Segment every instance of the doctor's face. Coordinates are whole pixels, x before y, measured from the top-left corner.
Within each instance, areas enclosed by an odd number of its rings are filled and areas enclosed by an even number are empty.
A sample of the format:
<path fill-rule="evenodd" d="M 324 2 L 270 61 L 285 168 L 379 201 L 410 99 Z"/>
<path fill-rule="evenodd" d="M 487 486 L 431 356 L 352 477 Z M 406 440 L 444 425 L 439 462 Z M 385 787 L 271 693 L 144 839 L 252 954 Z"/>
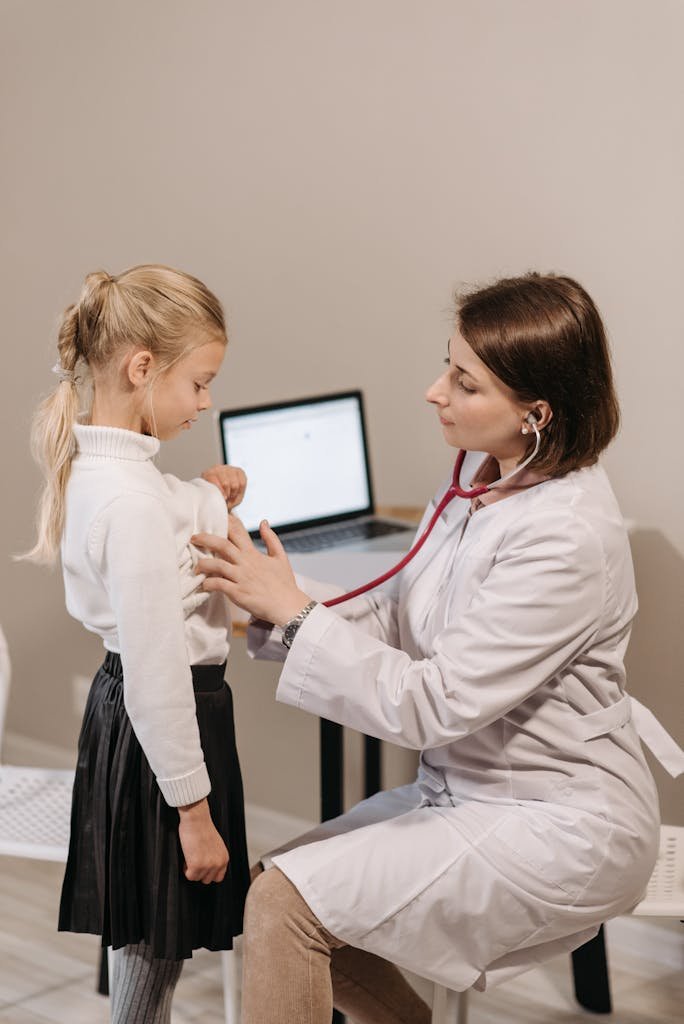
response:
<path fill-rule="evenodd" d="M 530 405 L 519 401 L 509 387 L 495 376 L 475 353 L 457 328 L 449 341 L 445 371 L 426 392 L 426 399 L 436 407 L 445 440 L 453 447 L 489 453 L 499 461 L 518 460 L 526 450 L 526 439 L 521 430 Z"/>

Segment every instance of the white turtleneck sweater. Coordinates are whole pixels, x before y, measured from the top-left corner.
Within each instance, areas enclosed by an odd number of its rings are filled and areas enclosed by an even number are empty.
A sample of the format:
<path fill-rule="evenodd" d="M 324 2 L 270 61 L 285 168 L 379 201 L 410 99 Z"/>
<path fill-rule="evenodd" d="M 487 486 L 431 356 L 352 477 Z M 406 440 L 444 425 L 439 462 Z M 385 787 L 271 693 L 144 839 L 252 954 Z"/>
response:
<path fill-rule="evenodd" d="M 67 488 L 65 526 L 61 549 L 67 610 L 89 630 L 101 636 L 106 649 L 121 654 L 124 676 L 124 701 L 131 723 L 167 803 L 175 807 L 199 800 L 211 791 L 200 742 L 190 668 L 191 664 L 219 664 L 226 660 L 230 624 L 227 603 L 221 594 L 202 595 L 196 590 L 199 582 L 193 570 L 197 557 L 188 540 L 198 530 L 227 535 L 227 507 L 219 489 L 200 478 L 186 483 L 159 471 L 152 461 L 159 449 L 158 439 L 120 428 L 74 425 L 77 450 Z"/>

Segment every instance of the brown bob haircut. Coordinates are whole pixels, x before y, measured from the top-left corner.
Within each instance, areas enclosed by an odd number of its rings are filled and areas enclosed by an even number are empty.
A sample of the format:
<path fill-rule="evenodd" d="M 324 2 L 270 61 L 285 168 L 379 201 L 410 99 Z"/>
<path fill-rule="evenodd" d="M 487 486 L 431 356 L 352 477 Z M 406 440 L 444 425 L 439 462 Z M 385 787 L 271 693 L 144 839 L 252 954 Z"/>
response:
<path fill-rule="evenodd" d="M 571 471 L 594 464 L 618 431 L 620 414 L 614 385 L 606 333 L 597 308 L 585 290 L 570 277 L 529 273 L 520 277 L 503 279 L 469 294 L 457 296 L 457 325 L 468 344 L 489 369 L 523 402 L 545 400 L 554 412 L 551 421 L 541 432 L 541 445 L 533 468 L 551 477 L 560 477 Z"/>

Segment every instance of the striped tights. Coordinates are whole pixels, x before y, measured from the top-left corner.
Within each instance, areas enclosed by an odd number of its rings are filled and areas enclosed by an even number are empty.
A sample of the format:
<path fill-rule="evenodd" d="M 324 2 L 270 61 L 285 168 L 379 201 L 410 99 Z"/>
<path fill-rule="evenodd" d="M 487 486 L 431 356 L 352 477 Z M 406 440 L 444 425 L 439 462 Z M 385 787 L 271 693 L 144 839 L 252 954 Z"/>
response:
<path fill-rule="evenodd" d="M 183 966 L 183 960 L 173 961 L 153 958 L 150 949 L 144 942 L 113 950 L 113 965 L 111 1018 L 112 1024 L 170 1024 L 171 1001 Z"/>

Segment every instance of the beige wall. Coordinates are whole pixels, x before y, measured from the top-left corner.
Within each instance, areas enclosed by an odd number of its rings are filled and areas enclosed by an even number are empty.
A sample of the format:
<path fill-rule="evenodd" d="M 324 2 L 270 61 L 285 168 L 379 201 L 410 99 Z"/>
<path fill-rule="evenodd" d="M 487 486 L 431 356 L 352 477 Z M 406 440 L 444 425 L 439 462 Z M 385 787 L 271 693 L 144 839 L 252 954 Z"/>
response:
<path fill-rule="evenodd" d="M 684 741 L 681 710 L 684 528 L 680 445 L 683 372 L 681 302 L 684 161 L 681 46 L 684 6 L 675 0 L 383 0 L 230 2 L 26 0 L 4 3 L 0 62 L 4 144 L 2 199 L 3 367 L 0 619 L 9 637 L 16 671 L 8 729 L 72 748 L 79 723 L 72 709 L 71 676 L 93 671 L 99 646 L 65 615 L 59 577 L 8 558 L 28 543 L 39 480 L 28 454 L 28 422 L 39 394 L 51 385 L 55 316 L 73 298 L 86 271 L 154 260 L 179 265 L 203 277 L 225 302 L 233 338 L 229 358 L 215 389 L 215 404 L 248 403 L 361 385 L 367 395 L 378 498 L 384 502 L 422 503 L 450 462 L 421 394 L 443 358 L 452 286 L 534 268 L 571 273 L 585 283 L 602 308 L 613 342 L 625 425 L 606 462 L 625 513 L 639 523 L 634 545 L 643 608 L 630 653 L 631 685 Z M 272 703 L 276 674 L 237 655 L 232 669 L 248 798 L 300 816 L 315 817 L 317 805 L 316 721 Z M 215 458 L 213 424 L 208 418 L 163 454 L 163 468 L 191 475 Z M 668 820 L 684 821 L 674 787 L 657 771 Z M 406 759 L 389 751 L 393 779 L 406 770 Z"/>

